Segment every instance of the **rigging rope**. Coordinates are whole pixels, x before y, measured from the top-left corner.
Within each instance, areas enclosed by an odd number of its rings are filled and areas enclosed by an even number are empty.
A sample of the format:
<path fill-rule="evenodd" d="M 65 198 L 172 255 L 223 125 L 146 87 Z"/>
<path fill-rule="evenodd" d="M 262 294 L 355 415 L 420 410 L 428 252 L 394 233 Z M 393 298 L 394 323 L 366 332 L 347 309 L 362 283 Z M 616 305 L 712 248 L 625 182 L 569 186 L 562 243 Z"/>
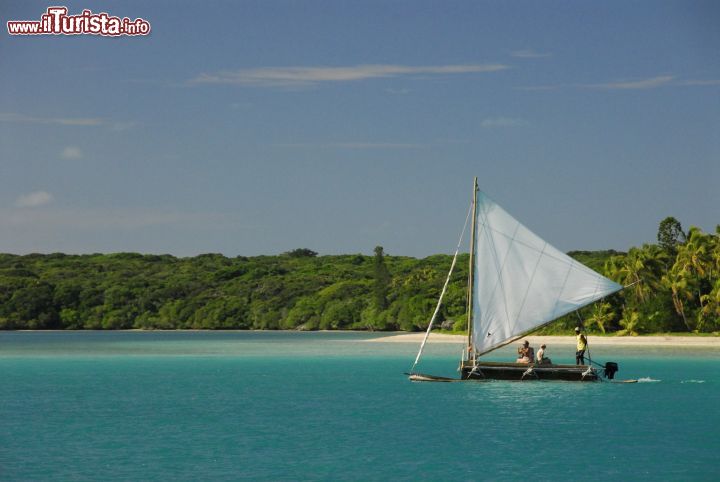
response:
<path fill-rule="evenodd" d="M 457 258 L 472 209 L 472 202 L 471 202 L 459 240 L 453 258 L 452 263 L 436 306 L 435 310 L 433 314 L 415 360 L 409 373 L 414 373 L 414 370 L 420 359 L 424 348 L 427 341 L 435 320 L 438 314 L 452 274 L 456 263 Z"/>

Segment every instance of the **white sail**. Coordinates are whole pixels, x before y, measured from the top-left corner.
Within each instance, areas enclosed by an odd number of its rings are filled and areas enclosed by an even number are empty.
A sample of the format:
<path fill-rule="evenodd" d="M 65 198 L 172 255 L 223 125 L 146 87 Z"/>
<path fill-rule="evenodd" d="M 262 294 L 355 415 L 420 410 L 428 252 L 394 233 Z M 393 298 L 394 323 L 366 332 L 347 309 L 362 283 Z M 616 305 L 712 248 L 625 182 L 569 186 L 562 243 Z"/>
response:
<path fill-rule="evenodd" d="M 524 333 L 621 289 L 622 286 L 593 271 L 550 245 L 520 223 L 480 191 L 477 195 L 477 208 L 472 319 L 472 341 L 476 354 L 485 353 Z"/>

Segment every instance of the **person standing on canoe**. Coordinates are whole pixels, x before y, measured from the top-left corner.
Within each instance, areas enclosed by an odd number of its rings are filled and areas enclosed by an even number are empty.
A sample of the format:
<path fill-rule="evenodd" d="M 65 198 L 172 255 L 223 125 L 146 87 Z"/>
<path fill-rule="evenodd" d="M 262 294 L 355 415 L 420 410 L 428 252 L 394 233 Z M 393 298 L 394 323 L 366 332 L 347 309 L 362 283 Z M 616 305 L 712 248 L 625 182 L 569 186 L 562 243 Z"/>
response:
<path fill-rule="evenodd" d="M 585 351 L 587 348 L 587 339 L 584 334 L 581 333 L 579 327 L 575 327 L 575 332 L 577 341 L 576 352 L 576 365 L 585 365 L 584 356 Z"/>

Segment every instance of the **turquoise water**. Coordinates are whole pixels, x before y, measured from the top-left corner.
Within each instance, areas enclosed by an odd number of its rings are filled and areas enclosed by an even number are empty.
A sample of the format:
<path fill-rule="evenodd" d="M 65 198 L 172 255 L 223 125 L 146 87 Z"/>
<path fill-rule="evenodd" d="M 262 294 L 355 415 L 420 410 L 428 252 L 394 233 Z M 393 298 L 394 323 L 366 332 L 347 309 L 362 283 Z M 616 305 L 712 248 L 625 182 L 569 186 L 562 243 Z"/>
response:
<path fill-rule="evenodd" d="M 542 480 L 718 480 L 717 467 L 720 451 L 720 349 L 594 349 L 594 358 L 620 362 L 619 378 L 641 378 L 644 384 L 583 384 L 558 382 L 410 383 L 404 375 L 414 356 L 417 345 L 362 342 L 377 335 L 336 333 L 176 332 L 6 332 L 0 333 L 0 480 L 239 480 L 516 480 L 527 477 Z M 457 345 L 431 345 L 421 367 L 423 372 L 452 376 L 459 360 Z M 557 361 L 573 361 L 572 348 L 556 346 L 548 352 Z M 509 350 L 496 356 L 513 358 Z"/>

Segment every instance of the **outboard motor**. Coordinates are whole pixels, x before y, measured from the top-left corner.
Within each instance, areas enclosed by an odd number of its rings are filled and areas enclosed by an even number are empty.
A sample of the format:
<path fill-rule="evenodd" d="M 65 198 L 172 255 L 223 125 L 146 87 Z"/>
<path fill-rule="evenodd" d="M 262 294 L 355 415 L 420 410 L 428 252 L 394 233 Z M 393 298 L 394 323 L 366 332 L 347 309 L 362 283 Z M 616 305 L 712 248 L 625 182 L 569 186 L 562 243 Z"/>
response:
<path fill-rule="evenodd" d="M 617 363 L 613 362 L 607 362 L 604 367 L 605 376 L 610 380 L 614 379 L 615 373 L 619 370 L 618 365 Z"/>

